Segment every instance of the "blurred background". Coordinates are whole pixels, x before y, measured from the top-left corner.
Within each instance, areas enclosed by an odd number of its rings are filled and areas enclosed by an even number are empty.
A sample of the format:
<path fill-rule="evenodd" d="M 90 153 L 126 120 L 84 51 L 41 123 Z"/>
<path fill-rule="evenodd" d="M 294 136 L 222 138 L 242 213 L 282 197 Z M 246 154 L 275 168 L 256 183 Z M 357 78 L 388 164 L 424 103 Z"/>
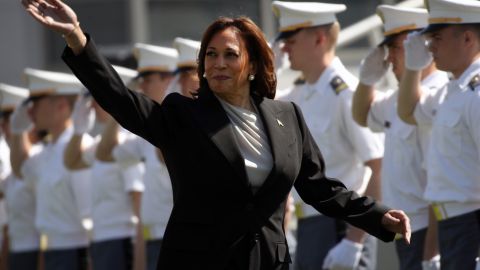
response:
<path fill-rule="evenodd" d="M 137 42 L 149 43 L 164 46 L 171 46 L 172 39 L 178 36 L 199 40 L 206 26 L 219 16 L 231 16 L 246 15 L 253 19 L 264 31 L 268 39 L 274 38 L 276 34 L 277 22 L 272 12 L 271 5 L 272 0 L 67 0 L 66 2 L 77 12 L 82 28 L 87 32 L 93 35 L 102 52 L 114 63 L 134 68 L 136 64 L 131 54 L 132 45 Z M 0 69 L 0 82 L 16 85 L 23 85 L 20 75 L 25 67 L 64 71 L 66 67 L 61 60 L 60 56 L 65 44 L 60 35 L 47 31 L 35 23 L 31 17 L 26 15 L 19 0 L 0 0 L 0 34 L 2 42 L 0 42 L 0 57 L 2 65 Z M 389 0 L 326 0 L 322 2 L 339 3 L 347 4 L 348 10 L 339 14 L 338 19 L 344 29 L 374 14 L 376 7 L 380 4 L 395 4 L 401 1 Z M 365 35 L 342 47 L 339 53 L 343 61 L 355 68 L 367 49 L 371 46 L 371 35 Z M 377 33 L 381 37 L 381 30 Z"/>
<path fill-rule="evenodd" d="M 131 52 L 132 45 L 137 42 L 147 43 L 164 46 L 171 46 L 174 38 L 178 36 L 191 39 L 200 40 L 204 30 L 213 20 L 220 16 L 231 16 L 246 15 L 255 21 L 262 29 L 269 40 L 273 40 L 276 34 L 277 22 L 272 12 L 271 5 L 272 0 L 67 0 L 66 2 L 76 11 L 83 30 L 91 34 L 94 38 L 102 53 L 108 57 L 112 63 L 136 69 L 136 63 Z M 67 67 L 62 61 L 60 56 L 65 45 L 61 35 L 47 31 L 27 16 L 19 0 L 0 0 L 0 62 L 0 82 L 21 86 L 25 85 L 20 75 L 25 67 L 29 67 L 57 71 L 67 71 Z M 348 10 L 337 15 L 343 30 L 340 36 L 338 54 L 349 69 L 356 75 L 361 58 L 366 55 L 367 51 L 382 39 L 381 21 L 375 14 L 376 7 L 381 4 L 399 4 L 418 7 L 424 4 L 422 0 L 399 1 L 395 0 L 323 0 L 322 2 L 347 4 Z M 392 244 L 379 243 L 378 269 L 397 269 L 397 263 Z M 385 87 L 396 83 L 392 76 L 386 79 Z M 290 77 L 294 78 L 297 74 L 293 73 Z"/>

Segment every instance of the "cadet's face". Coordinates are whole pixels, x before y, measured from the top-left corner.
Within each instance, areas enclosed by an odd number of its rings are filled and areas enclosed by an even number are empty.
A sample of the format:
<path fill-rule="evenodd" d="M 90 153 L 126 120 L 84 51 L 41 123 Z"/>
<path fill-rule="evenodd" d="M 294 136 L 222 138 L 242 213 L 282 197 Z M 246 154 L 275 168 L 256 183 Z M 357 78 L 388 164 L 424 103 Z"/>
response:
<path fill-rule="evenodd" d="M 406 38 L 407 37 L 407 33 L 401 33 L 403 34 L 398 34 L 393 40 L 392 42 L 387 45 L 388 50 L 388 54 L 387 61 L 391 63 L 392 65 L 392 71 L 399 82 L 401 78 L 405 69 L 404 53 L 404 49 L 403 42 Z"/>
<path fill-rule="evenodd" d="M 427 36 L 428 39 L 429 49 L 432 53 L 434 60 L 438 69 L 455 73 L 455 71 L 458 67 L 459 54 L 462 50 L 461 41 L 462 35 L 459 34 L 455 27 L 449 26 L 433 32 Z"/>
<path fill-rule="evenodd" d="M 55 115 L 57 115 L 56 111 L 58 98 L 51 96 L 44 96 L 46 97 L 41 97 L 33 101 L 33 105 L 30 109 L 30 116 L 33 123 L 38 129 L 43 130 L 49 130 L 55 120 Z"/>
<path fill-rule="evenodd" d="M 162 74 L 158 73 L 151 73 L 141 77 L 139 80 L 139 87 L 145 95 L 158 102 L 162 102 L 166 90 L 173 77 L 173 75 Z"/>
<path fill-rule="evenodd" d="M 288 54 L 288 58 L 290 62 L 290 69 L 303 71 L 311 60 L 311 53 L 314 49 L 316 44 L 316 37 L 308 31 L 303 29 L 295 34 L 285 39 L 282 49 L 284 52 Z"/>
<path fill-rule="evenodd" d="M 197 74 L 196 69 L 190 69 L 180 72 L 179 77 L 179 82 L 182 94 L 183 95 L 188 97 L 192 97 L 191 93 L 196 91 L 199 87 L 199 79 Z"/>
<path fill-rule="evenodd" d="M 249 85 L 248 76 L 253 70 L 249 62 L 249 57 L 243 39 L 232 28 L 228 28 L 215 34 L 207 46 L 204 62 L 205 68 L 205 73 L 210 89 L 214 92 L 218 94 L 245 92 L 249 92 Z"/>

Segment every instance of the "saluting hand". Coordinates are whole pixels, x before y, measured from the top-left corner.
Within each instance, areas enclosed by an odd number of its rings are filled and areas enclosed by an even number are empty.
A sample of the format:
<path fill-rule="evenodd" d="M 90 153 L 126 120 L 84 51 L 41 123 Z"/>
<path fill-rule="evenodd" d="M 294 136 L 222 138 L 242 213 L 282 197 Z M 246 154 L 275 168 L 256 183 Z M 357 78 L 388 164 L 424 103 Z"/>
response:
<path fill-rule="evenodd" d="M 410 244 L 411 232 L 410 222 L 408 217 L 403 211 L 399 210 L 389 210 L 382 218 L 382 225 L 388 230 L 402 235 L 407 244 Z"/>
<path fill-rule="evenodd" d="M 381 47 L 376 47 L 371 50 L 368 54 L 362 61 L 360 67 L 359 78 L 360 82 L 366 85 L 371 86 L 378 82 L 386 73 L 389 67 L 389 63 L 386 59 L 386 53 L 385 49 L 382 45 Z"/>
<path fill-rule="evenodd" d="M 429 51 L 425 37 L 419 32 L 413 32 L 409 33 L 403 43 L 404 44 L 405 58 L 405 65 L 407 69 L 419 71 L 425 68 L 432 63 L 433 59 L 432 53 Z"/>
<path fill-rule="evenodd" d="M 76 102 L 72 114 L 72 118 L 71 116 L 73 122 L 74 134 L 81 135 L 88 132 L 93 128 L 95 121 L 95 114 L 92 108 L 92 97 L 88 94 L 87 90 L 84 90 Z"/>
<path fill-rule="evenodd" d="M 22 0 L 22 3 L 28 13 L 35 19 L 48 28 L 53 30 L 63 35 L 67 35 L 73 32 L 78 26 L 78 22 L 77 17 L 74 11 L 68 6 L 59 0 Z"/>

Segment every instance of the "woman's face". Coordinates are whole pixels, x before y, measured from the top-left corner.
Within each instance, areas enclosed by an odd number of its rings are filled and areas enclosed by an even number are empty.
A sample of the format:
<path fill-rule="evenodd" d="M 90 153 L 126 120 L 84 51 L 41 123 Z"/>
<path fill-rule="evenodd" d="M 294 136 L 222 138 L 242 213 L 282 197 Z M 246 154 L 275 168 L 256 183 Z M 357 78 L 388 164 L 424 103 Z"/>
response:
<path fill-rule="evenodd" d="M 245 44 L 240 35 L 235 32 L 232 28 L 228 28 L 215 34 L 207 46 L 204 62 L 205 68 L 205 73 L 210 89 L 215 93 L 220 95 L 229 94 L 242 93 L 249 92 L 249 83 L 248 78 L 249 74 L 254 74 L 252 66 L 249 62 L 249 57 L 246 49 Z"/>

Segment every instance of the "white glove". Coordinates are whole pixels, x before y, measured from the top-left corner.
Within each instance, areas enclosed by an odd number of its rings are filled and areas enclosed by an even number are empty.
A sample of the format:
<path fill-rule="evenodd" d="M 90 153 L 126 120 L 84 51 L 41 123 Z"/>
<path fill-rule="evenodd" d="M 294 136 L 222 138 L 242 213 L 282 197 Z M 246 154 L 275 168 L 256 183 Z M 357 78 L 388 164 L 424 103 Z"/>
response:
<path fill-rule="evenodd" d="M 29 107 L 29 103 L 23 103 L 19 105 L 18 105 L 12 114 L 10 120 L 10 127 L 12 134 L 16 134 L 17 135 L 21 134 L 30 130 L 33 126 L 31 119 L 29 116 L 28 111 Z"/>
<path fill-rule="evenodd" d="M 427 261 L 422 261 L 422 270 L 440 270 L 440 255 L 439 255 L 434 256 L 434 257 Z"/>
<path fill-rule="evenodd" d="M 94 112 L 91 107 L 91 96 L 86 96 L 85 94 L 81 94 L 78 100 L 76 101 L 72 115 L 73 124 L 74 130 L 74 134 L 79 135 L 83 134 L 87 132 L 92 129 L 95 121 L 95 116 Z"/>
<path fill-rule="evenodd" d="M 385 58 L 386 54 L 385 49 L 382 45 L 381 47 L 377 47 L 371 50 L 365 58 L 361 61 L 359 75 L 359 79 L 361 83 L 371 86 L 378 82 L 386 73 L 388 69 L 389 65 Z"/>
<path fill-rule="evenodd" d="M 281 47 L 281 42 L 276 41 L 278 42 L 273 41 L 271 44 L 272 44 L 272 50 L 274 54 L 274 65 L 275 71 L 277 71 L 283 68 L 285 68 L 288 63 L 286 63 L 285 54 L 282 50 Z"/>
<path fill-rule="evenodd" d="M 418 32 L 413 32 L 408 34 L 406 39 L 404 41 L 405 61 L 405 65 L 407 69 L 412 70 L 421 70 L 425 68 L 432 63 L 433 59 L 431 52 L 428 49 L 425 38 Z"/>
<path fill-rule="evenodd" d="M 362 244 L 354 242 L 344 238 L 344 239 L 329 251 L 324 261 L 322 269 L 337 270 L 351 270 L 355 269 L 358 265 L 361 257 L 361 253 L 363 246 Z"/>

